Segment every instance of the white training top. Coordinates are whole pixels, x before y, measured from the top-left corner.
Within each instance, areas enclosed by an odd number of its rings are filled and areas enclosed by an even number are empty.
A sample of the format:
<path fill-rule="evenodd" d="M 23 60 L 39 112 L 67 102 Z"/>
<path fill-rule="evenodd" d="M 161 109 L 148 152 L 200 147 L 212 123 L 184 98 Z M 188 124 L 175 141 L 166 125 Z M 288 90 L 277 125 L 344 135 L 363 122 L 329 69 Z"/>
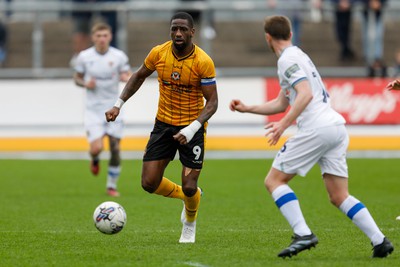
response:
<path fill-rule="evenodd" d="M 315 66 L 309 57 L 301 49 L 296 46 L 292 46 L 285 49 L 282 53 L 278 61 L 278 72 L 279 82 L 282 90 L 289 101 L 290 105 L 293 105 L 297 94 L 294 87 L 297 83 L 304 80 L 308 80 L 312 91 L 313 98 L 302 113 L 298 117 L 296 121 L 299 129 L 306 130 L 324 127 L 328 126 L 344 124 L 345 120 L 342 116 L 331 107 L 329 95 Z"/>
<path fill-rule="evenodd" d="M 127 55 L 122 51 L 111 46 L 105 54 L 101 54 L 96 51 L 95 47 L 92 47 L 80 52 L 76 60 L 75 71 L 79 73 L 84 73 L 84 80 L 88 81 L 92 78 L 94 78 L 96 82 L 96 86 L 94 90 L 86 90 L 86 108 L 90 110 L 98 110 L 104 112 L 114 105 L 119 96 L 119 89 L 120 73 L 129 71 L 130 67 Z"/>

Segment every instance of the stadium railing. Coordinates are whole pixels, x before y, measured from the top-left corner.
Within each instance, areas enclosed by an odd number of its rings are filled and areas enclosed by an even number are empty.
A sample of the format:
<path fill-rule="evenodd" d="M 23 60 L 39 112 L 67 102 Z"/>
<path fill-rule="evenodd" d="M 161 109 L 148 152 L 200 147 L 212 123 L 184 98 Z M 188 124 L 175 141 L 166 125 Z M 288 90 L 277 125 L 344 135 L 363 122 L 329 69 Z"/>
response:
<path fill-rule="evenodd" d="M 200 10 L 206 15 L 202 17 L 200 25 L 205 27 L 210 21 L 207 16 L 210 12 L 214 12 L 214 17 L 220 20 L 256 20 L 260 21 L 266 16 L 276 12 L 267 7 L 266 1 L 227 1 L 223 0 L 205 1 L 183 2 L 170 0 L 166 1 L 131 1 L 90 4 L 84 3 L 74 3 L 67 1 L 26 1 L 0 2 L 0 9 L 5 13 L 23 13 L 25 19 L 30 20 L 33 26 L 32 35 L 32 56 L 30 68 L 0 68 L 0 78 L 16 78 L 21 77 L 46 78 L 71 77 L 71 68 L 47 68 L 43 72 L 43 53 L 44 41 L 43 22 L 47 19 L 51 18 L 51 14 L 68 14 L 73 11 L 116 11 L 118 15 L 118 32 L 116 37 L 120 48 L 124 51 L 128 50 L 127 23 L 132 12 L 140 16 L 165 20 L 176 10 Z M 276 74 L 274 67 L 261 67 L 234 68 L 219 68 L 219 76 L 272 76 Z M 328 67 L 320 68 L 322 73 L 328 76 L 356 77 L 365 75 L 363 67 Z M 389 20 L 400 20 L 397 15 L 400 8 L 400 1 L 389 1 L 385 14 Z M 212 46 L 212 40 L 203 35 L 199 35 L 202 48 L 211 54 Z M 322 12 L 325 20 L 332 20 L 333 7 L 328 2 L 323 5 Z M 315 19 L 310 11 L 311 6 L 305 5 L 301 8 L 306 22 Z M 280 11 L 294 8 L 278 2 Z M 152 14 L 157 14 L 156 18 Z"/>

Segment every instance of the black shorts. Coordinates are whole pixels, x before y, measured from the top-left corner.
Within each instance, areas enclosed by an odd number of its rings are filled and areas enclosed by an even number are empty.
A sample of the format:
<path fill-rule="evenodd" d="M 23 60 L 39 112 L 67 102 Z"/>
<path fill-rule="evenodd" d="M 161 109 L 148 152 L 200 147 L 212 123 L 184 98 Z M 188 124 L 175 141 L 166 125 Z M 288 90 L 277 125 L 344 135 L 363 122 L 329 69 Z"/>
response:
<path fill-rule="evenodd" d="M 186 126 L 175 126 L 156 120 L 155 124 L 146 147 L 145 153 L 143 157 L 143 161 L 151 161 L 165 159 L 169 159 L 173 160 L 178 150 L 179 152 L 179 158 L 183 166 L 194 169 L 201 169 L 203 164 L 204 152 L 204 148 L 205 130 L 203 126 L 197 131 L 191 141 L 185 145 L 180 145 L 178 141 L 174 140 L 173 136 Z"/>

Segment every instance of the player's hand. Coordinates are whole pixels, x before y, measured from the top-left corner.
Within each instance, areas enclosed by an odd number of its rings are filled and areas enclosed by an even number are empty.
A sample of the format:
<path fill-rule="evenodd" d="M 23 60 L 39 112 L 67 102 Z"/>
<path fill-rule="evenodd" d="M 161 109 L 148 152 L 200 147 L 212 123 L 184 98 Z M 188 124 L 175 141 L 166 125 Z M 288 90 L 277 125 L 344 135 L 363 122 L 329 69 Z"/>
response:
<path fill-rule="evenodd" d="M 184 145 L 188 143 L 186 137 L 187 136 L 185 136 L 180 132 L 176 133 L 178 134 L 173 135 L 174 140 L 178 141 L 181 145 Z"/>
<path fill-rule="evenodd" d="M 264 128 L 268 130 L 267 131 L 265 135 L 266 136 L 268 137 L 268 142 L 270 146 L 273 146 L 277 144 L 279 140 L 286 128 L 286 127 L 283 126 L 281 122 L 270 122 L 272 123 L 268 123 Z"/>
<path fill-rule="evenodd" d="M 128 82 L 129 79 L 132 74 L 131 72 L 124 72 L 120 74 L 120 81 L 124 82 Z"/>
<path fill-rule="evenodd" d="M 244 112 L 246 111 L 246 105 L 245 105 L 239 100 L 236 99 L 232 100 L 229 106 L 231 111 L 235 111 Z"/>
<path fill-rule="evenodd" d="M 385 88 L 385 89 L 392 90 L 400 90 L 400 81 L 396 79 L 396 80 L 393 81 L 388 84 Z"/>
<path fill-rule="evenodd" d="M 120 109 L 116 107 L 112 107 L 111 109 L 105 112 L 106 120 L 107 122 L 114 121 L 115 121 L 115 120 L 119 114 L 120 113 Z"/>
<path fill-rule="evenodd" d="M 96 81 L 95 78 L 92 77 L 85 85 L 86 88 L 91 90 L 95 89 L 96 85 Z"/>
<path fill-rule="evenodd" d="M 182 145 L 184 145 L 190 142 L 193 138 L 196 133 L 202 126 L 202 124 L 197 120 L 195 120 L 187 126 L 181 129 L 178 133 L 172 137 Z"/>

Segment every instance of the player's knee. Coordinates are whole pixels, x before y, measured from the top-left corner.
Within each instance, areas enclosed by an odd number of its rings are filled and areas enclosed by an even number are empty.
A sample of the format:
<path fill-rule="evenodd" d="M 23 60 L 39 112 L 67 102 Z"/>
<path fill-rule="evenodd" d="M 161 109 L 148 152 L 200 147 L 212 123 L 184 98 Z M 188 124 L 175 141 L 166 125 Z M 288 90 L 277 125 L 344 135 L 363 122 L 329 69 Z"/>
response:
<path fill-rule="evenodd" d="M 147 180 L 142 178 L 142 180 L 141 184 L 143 189 L 149 193 L 154 193 L 157 189 L 158 186 L 156 186 L 152 183 L 148 182 Z"/>
<path fill-rule="evenodd" d="M 194 186 L 188 185 L 184 185 L 183 187 L 182 185 L 182 190 L 185 195 L 185 196 L 190 197 L 191 197 L 196 194 L 197 190 L 197 186 L 195 184 Z"/>
<path fill-rule="evenodd" d="M 272 179 L 269 179 L 268 176 L 267 176 L 264 181 L 264 185 L 266 188 L 270 193 L 274 191 L 272 190 L 274 190 L 276 186 Z"/>
<path fill-rule="evenodd" d="M 95 156 L 99 155 L 102 151 L 102 146 L 100 145 L 92 145 L 90 149 L 90 154 L 94 156 Z"/>
<path fill-rule="evenodd" d="M 344 200 L 340 195 L 329 195 L 329 199 L 331 203 L 332 204 L 337 207 L 339 207 Z"/>

